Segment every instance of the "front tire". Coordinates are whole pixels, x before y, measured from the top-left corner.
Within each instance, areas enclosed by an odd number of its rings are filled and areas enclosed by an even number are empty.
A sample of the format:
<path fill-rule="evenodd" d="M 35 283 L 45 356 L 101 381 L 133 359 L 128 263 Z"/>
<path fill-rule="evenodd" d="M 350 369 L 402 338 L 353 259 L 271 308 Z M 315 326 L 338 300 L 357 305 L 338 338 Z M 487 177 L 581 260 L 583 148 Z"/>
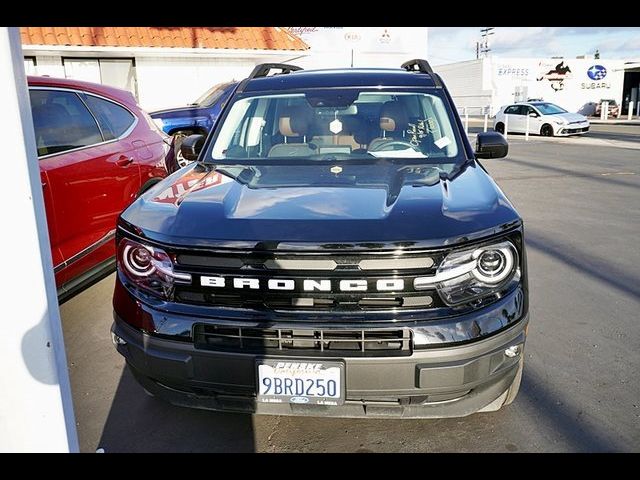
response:
<path fill-rule="evenodd" d="M 495 131 L 504 135 L 505 131 L 504 130 L 504 124 L 500 122 L 498 123 L 497 123 L 494 129 Z"/>
<path fill-rule="evenodd" d="M 544 124 L 541 128 L 540 133 L 543 136 L 551 137 L 554 136 L 553 126 L 552 128 L 552 126 L 548 124 Z"/>

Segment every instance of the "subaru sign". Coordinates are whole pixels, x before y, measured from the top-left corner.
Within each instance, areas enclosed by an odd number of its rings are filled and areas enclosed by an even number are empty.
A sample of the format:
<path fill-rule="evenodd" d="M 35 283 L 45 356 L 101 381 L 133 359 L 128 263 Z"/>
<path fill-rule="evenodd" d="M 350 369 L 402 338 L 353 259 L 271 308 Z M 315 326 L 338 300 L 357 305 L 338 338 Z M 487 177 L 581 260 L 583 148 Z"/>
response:
<path fill-rule="evenodd" d="M 607 71 L 605 67 L 601 65 L 593 65 L 587 70 L 587 74 L 590 79 L 593 80 L 601 80 L 605 78 L 607 74 Z"/>

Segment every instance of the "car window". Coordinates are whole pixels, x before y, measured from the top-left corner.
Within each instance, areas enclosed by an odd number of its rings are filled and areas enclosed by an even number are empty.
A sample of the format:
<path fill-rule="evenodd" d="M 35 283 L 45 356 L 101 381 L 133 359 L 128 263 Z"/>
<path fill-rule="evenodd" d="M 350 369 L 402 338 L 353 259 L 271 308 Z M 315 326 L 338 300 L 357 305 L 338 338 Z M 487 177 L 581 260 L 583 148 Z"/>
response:
<path fill-rule="evenodd" d="M 127 109 L 112 102 L 86 93 L 83 98 L 98 121 L 101 129 L 106 140 L 111 140 L 122 136 L 133 124 L 136 118 Z"/>
<path fill-rule="evenodd" d="M 211 106 L 221 98 L 228 90 L 231 84 L 227 82 L 228 83 L 223 83 L 217 84 L 208 90 L 197 99 L 192 105 L 205 106 Z"/>
<path fill-rule="evenodd" d="M 540 111 L 544 115 L 552 115 L 564 113 L 568 112 L 566 110 L 554 104 L 550 103 L 541 103 L 535 105 Z"/>
<path fill-rule="evenodd" d="M 454 163 L 459 160 L 460 140 L 454 131 L 451 114 L 438 92 L 384 91 L 350 88 L 346 89 L 314 89 L 304 93 L 283 93 L 268 95 L 261 94 L 236 99 L 216 134 L 209 157 L 213 160 L 277 158 L 324 159 L 330 157 L 339 160 L 359 157 L 428 158 L 444 163 Z"/>
<path fill-rule="evenodd" d="M 32 114 L 37 147 L 39 156 L 47 155 L 62 152 L 73 149 L 88 146 L 102 142 L 103 138 L 94 118 L 77 94 L 73 92 L 56 90 L 43 90 L 31 89 L 30 95 Z"/>
<path fill-rule="evenodd" d="M 520 106 L 516 105 L 512 105 L 512 106 L 507 107 L 504 112 L 506 114 L 520 114 Z"/>

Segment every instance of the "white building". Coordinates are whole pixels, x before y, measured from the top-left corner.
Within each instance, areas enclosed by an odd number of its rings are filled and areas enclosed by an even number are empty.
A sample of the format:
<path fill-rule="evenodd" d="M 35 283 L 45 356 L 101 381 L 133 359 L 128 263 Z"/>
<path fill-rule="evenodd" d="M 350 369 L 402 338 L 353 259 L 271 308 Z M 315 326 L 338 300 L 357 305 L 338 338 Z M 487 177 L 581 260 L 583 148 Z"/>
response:
<path fill-rule="evenodd" d="M 299 37 L 310 46 L 310 55 L 296 62 L 305 68 L 373 67 L 383 67 L 398 68 L 405 61 L 416 58 L 427 58 L 428 36 L 428 27 L 285 27 L 292 33 Z"/>
<path fill-rule="evenodd" d="M 603 99 L 612 99 L 623 106 L 624 114 L 630 100 L 636 105 L 639 98 L 640 76 L 640 63 L 628 61 L 586 58 L 553 58 L 549 59 L 535 58 L 508 58 L 490 57 L 438 66 L 435 70 L 440 74 L 450 90 L 458 108 L 466 107 L 471 114 L 479 113 L 481 107 L 491 106 L 493 113 L 503 105 L 517 101 L 524 101 L 535 98 L 555 103 L 572 112 L 578 112 L 588 115 L 593 113 L 595 103 Z"/>
<path fill-rule="evenodd" d="M 21 31 L 26 74 L 78 79 L 107 84 L 133 91 L 140 105 L 148 111 L 191 103 L 212 86 L 218 83 L 245 78 L 256 64 L 270 62 L 295 62 L 309 54 L 308 45 L 303 41 L 283 28 L 272 27 L 22 27 Z"/>

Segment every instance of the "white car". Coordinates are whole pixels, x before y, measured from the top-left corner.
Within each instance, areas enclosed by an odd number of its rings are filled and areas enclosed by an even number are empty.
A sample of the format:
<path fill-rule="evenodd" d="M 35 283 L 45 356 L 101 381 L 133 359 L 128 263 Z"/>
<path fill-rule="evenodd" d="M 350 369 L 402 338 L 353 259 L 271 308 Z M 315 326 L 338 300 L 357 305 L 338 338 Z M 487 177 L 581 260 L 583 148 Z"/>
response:
<path fill-rule="evenodd" d="M 504 134 L 506 125 L 509 132 L 525 133 L 527 128 L 527 115 L 529 122 L 529 133 L 545 136 L 566 136 L 583 134 L 589 130 L 590 126 L 589 120 L 581 114 L 571 113 L 552 103 L 540 101 L 534 102 L 524 102 L 503 106 L 494 118 L 494 130 Z"/>

